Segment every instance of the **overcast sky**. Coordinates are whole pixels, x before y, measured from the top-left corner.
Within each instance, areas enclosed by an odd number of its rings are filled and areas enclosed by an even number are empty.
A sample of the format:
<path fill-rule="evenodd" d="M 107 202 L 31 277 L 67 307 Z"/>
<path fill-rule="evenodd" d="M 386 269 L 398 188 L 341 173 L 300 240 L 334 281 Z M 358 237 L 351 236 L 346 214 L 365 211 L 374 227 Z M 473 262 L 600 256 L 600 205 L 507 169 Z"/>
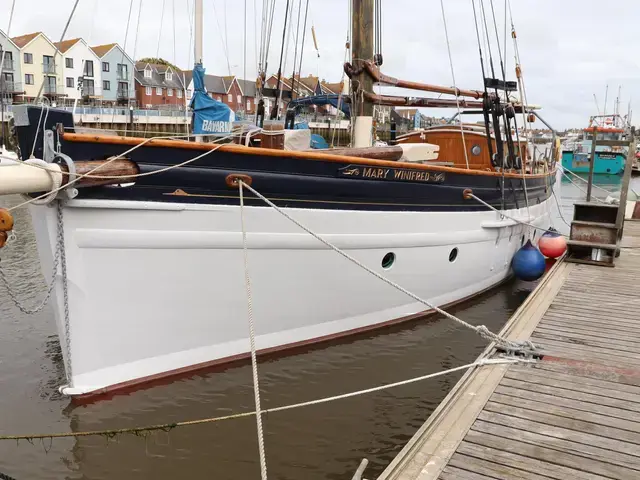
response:
<path fill-rule="evenodd" d="M 528 100 L 543 107 L 541 114 L 557 129 L 586 126 L 589 116 L 599 113 L 592 95 L 596 94 L 600 113 L 604 108 L 605 87 L 609 85 L 607 112 L 611 112 L 618 88 L 622 84 L 621 109 L 626 114 L 628 101 L 640 100 L 640 70 L 637 53 L 640 6 L 628 0 L 611 1 L 606 4 L 595 0 L 511 0 Z M 184 68 L 192 65 L 192 0 L 142 0 L 142 13 L 138 27 L 139 0 L 133 0 L 133 12 L 127 36 L 127 17 L 132 0 L 81 0 L 65 38 L 82 36 L 92 45 L 115 42 L 126 46 L 127 53 L 139 57 L 160 55 Z M 383 0 L 383 72 L 399 78 L 449 86 L 453 84 L 439 0 Z M 261 20 L 253 8 L 262 6 L 262 0 L 246 0 L 247 36 L 244 36 L 245 0 L 204 0 L 204 63 L 208 73 L 225 75 L 230 73 L 254 80 L 256 73 L 256 52 Z M 347 0 L 309 0 L 309 12 L 302 75 L 313 73 L 328 81 L 341 80 L 348 20 Z M 445 0 L 446 17 L 457 86 L 461 88 L 481 88 L 482 82 L 471 0 Z M 11 36 L 42 30 L 54 41 L 58 41 L 75 0 L 17 0 Z M 270 48 L 269 71 L 276 72 L 279 59 L 286 0 L 277 0 Z M 504 0 L 494 0 L 501 46 L 504 50 Z M 507 38 L 507 76 L 515 81 L 513 44 L 509 34 Z M 0 0 L 0 29 L 7 31 L 11 0 Z M 291 75 L 295 41 L 293 37 L 289 43 L 286 73 Z M 499 69 L 495 32 L 491 22 L 490 29 L 495 67 Z M 315 25 L 320 57 L 316 53 L 311 36 L 311 25 Z M 295 28 L 299 0 L 289 0 L 294 3 L 293 16 Z M 426 112 L 440 116 L 454 113 L 441 110 Z M 489 15 L 490 0 L 484 0 Z"/>

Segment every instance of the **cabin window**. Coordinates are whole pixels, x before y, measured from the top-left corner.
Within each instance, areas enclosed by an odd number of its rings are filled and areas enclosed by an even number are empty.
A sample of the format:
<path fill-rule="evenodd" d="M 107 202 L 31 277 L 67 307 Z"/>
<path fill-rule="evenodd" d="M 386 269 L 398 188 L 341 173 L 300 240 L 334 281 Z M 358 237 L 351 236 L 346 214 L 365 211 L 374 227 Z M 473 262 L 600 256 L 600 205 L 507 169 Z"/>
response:
<path fill-rule="evenodd" d="M 449 260 L 452 264 L 457 258 L 458 254 L 458 249 L 457 247 L 452 249 L 449 255 Z"/>
<path fill-rule="evenodd" d="M 391 252 L 387 252 L 389 253 L 385 254 L 382 260 L 381 265 L 384 269 L 389 269 L 394 263 L 396 258 L 395 253 Z"/>
<path fill-rule="evenodd" d="M 476 156 L 480 155 L 481 151 L 481 147 L 478 145 L 476 144 L 472 146 L 471 151 L 472 155 Z"/>

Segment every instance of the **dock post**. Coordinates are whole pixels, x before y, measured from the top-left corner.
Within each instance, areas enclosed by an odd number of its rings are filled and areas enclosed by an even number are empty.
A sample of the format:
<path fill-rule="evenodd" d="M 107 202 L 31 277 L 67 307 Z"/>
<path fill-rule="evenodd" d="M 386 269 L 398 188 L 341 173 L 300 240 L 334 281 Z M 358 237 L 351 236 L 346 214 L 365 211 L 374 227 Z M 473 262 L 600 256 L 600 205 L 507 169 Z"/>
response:
<path fill-rule="evenodd" d="M 591 201 L 591 194 L 593 182 L 594 168 L 596 155 L 597 133 L 597 128 L 595 125 L 593 128 L 593 134 L 591 147 L 589 167 L 589 175 L 587 189 L 587 194 L 586 201 L 589 202 Z"/>
<path fill-rule="evenodd" d="M 625 215 L 632 168 L 632 164 L 635 157 L 636 150 L 635 133 L 635 127 L 631 127 L 628 152 L 625 161 L 624 171 L 620 195 L 620 200 L 616 220 L 616 227 L 618 228 L 619 238 L 621 238 Z"/>

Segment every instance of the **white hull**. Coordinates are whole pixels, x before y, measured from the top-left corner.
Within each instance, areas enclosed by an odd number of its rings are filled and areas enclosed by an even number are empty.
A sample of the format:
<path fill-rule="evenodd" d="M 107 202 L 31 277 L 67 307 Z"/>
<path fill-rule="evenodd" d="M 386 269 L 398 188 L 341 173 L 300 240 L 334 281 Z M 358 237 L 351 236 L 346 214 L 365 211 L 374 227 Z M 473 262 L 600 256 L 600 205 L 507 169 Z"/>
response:
<path fill-rule="evenodd" d="M 93 200 L 72 200 L 63 209 L 68 278 L 72 387 L 62 391 L 74 395 L 107 390 L 199 366 L 246 356 L 249 349 L 247 311 L 239 207 Z M 424 311 L 425 308 L 330 250 L 269 207 L 245 207 L 257 348 L 261 350 L 281 348 L 376 326 Z M 472 296 L 508 278 L 512 256 L 532 229 L 501 218 L 494 212 L 378 212 L 290 209 L 286 212 L 358 259 L 411 291 L 440 306 Z M 31 207 L 45 277 L 51 270 L 57 227 L 55 207 Z M 549 226 L 548 206 L 544 203 L 530 208 L 508 211 L 510 215 L 544 228 Z M 63 354 L 68 363 L 65 332 L 62 283 L 59 277 L 53 301 Z M 395 263 L 385 271 L 380 260 L 389 252 L 395 253 Z M 459 248 L 456 260 L 448 261 L 452 248 Z"/>

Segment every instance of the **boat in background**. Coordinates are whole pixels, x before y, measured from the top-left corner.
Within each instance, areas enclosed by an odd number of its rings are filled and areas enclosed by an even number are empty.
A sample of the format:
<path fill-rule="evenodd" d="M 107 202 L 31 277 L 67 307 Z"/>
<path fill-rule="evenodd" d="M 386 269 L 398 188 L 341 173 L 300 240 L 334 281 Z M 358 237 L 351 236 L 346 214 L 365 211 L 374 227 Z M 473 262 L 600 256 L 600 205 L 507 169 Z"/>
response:
<path fill-rule="evenodd" d="M 583 130 L 582 140 L 571 145 L 566 144 L 562 152 L 562 168 L 575 173 L 589 173 L 591 157 L 591 147 L 594 133 L 597 141 L 622 141 L 628 125 L 626 118 L 616 114 L 606 115 L 591 116 L 589 126 Z M 626 151 L 624 147 L 614 147 L 597 144 L 593 170 L 595 174 L 605 174 L 620 175 L 624 170 Z"/>

